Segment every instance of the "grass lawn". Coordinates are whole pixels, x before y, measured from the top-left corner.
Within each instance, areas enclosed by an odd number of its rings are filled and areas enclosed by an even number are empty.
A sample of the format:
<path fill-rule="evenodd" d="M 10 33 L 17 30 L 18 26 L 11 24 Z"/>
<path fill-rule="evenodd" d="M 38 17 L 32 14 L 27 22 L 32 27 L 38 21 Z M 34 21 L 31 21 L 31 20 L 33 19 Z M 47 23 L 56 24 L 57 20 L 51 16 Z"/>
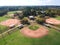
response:
<path fill-rule="evenodd" d="M 60 20 L 60 16 L 58 16 L 54 19 L 56 19 Z"/>
<path fill-rule="evenodd" d="M 14 14 L 16 12 L 20 12 L 18 11 L 11 11 L 7 13 L 10 14 Z"/>
<path fill-rule="evenodd" d="M 28 27 L 30 28 L 28 29 L 35 30 L 36 30 L 40 27 L 37 25 L 32 25 Z"/>
<path fill-rule="evenodd" d="M 17 11 L 11 11 L 9 12 L 7 13 L 9 14 L 13 14 Z"/>
<path fill-rule="evenodd" d="M 0 25 L 0 33 L 1 33 L 9 29 L 10 28 L 6 26 Z"/>
<path fill-rule="evenodd" d="M 25 37 L 21 34 L 19 30 L 9 35 L 4 38 L 0 39 L 0 45 L 60 45 L 60 32 L 58 32 L 55 30 L 51 28 L 49 30 L 49 34 L 46 36 L 42 38 L 31 38 Z"/>
<path fill-rule="evenodd" d="M 9 18 L 7 18 L 3 16 L 4 17 L 0 17 L 0 22 L 8 19 Z"/>

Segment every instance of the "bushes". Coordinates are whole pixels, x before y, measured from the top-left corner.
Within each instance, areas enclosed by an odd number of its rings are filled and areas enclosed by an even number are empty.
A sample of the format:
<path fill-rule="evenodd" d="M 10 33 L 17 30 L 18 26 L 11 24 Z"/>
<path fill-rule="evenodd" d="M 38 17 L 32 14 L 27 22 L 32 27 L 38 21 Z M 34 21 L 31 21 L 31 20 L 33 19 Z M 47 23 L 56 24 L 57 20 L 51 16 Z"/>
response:
<path fill-rule="evenodd" d="M 7 10 L 0 10 L 0 16 L 5 16 L 3 15 L 7 14 Z"/>
<path fill-rule="evenodd" d="M 0 25 L 0 33 L 1 33 L 9 29 L 7 26 Z"/>
<path fill-rule="evenodd" d="M 45 22 L 45 20 L 46 19 L 37 17 L 36 19 L 37 23 L 41 24 Z"/>
<path fill-rule="evenodd" d="M 24 17 L 21 21 L 22 24 L 30 24 L 27 17 Z"/>

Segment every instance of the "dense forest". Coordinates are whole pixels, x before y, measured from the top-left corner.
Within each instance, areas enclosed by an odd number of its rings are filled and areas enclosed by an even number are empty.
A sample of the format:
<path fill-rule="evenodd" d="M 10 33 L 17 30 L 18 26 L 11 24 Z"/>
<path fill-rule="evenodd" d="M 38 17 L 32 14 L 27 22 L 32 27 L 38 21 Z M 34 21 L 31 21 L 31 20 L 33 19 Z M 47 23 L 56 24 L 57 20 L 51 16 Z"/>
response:
<path fill-rule="evenodd" d="M 40 15 L 40 11 L 46 11 L 46 13 L 44 14 L 48 15 L 48 13 L 51 17 L 52 14 L 56 14 L 60 15 L 60 6 L 0 6 L 0 16 L 4 16 L 3 15 L 7 14 L 8 11 L 13 11 L 22 10 L 24 13 L 24 15 L 37 15 L 35 14 L 37 10 Z M 33 10 L 32 12 L 30 11 Z"/>

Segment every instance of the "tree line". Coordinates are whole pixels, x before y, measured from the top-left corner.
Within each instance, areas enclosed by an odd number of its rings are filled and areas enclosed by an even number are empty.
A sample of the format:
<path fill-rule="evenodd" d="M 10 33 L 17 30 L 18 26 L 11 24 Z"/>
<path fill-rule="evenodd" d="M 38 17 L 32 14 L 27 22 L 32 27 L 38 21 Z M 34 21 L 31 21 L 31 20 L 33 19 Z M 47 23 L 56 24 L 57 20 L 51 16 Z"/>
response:
<path fill-rule="evenodd" d="M 58 5 L 57 7 L 55 6 L 51 7 L 53 6 L 2 6 L 4 7 L 0 7 L 0 16 L 4 16 L 2 15 L 7 14 L 8 11 L 13 11 L 22 10 L 23 12 L 24 17 L 25 16 L 32 15 L 36 16 L 37 15 L 41 15 L 41 11 L 45 11 L 46 12 L 42 15 L 45 16 L 43 15 L 47 16 L 45 15 L 53 17 L 52 16 L 54 17 L 56 15 L 60 15 L 60 9 Z"/>

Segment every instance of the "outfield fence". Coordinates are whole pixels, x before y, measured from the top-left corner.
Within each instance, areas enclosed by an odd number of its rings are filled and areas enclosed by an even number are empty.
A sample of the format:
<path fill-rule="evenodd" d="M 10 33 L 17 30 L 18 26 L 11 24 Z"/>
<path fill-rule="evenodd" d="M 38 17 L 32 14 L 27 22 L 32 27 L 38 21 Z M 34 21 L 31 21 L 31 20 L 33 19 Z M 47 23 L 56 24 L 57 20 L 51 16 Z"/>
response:
<path fill-rule="evenodd" d="M 0 38 L 2 38 L 9 35 L 18 30 L 18 28 L 16 27 L 11 29 L 10 29 L 0 34 Z"/>

